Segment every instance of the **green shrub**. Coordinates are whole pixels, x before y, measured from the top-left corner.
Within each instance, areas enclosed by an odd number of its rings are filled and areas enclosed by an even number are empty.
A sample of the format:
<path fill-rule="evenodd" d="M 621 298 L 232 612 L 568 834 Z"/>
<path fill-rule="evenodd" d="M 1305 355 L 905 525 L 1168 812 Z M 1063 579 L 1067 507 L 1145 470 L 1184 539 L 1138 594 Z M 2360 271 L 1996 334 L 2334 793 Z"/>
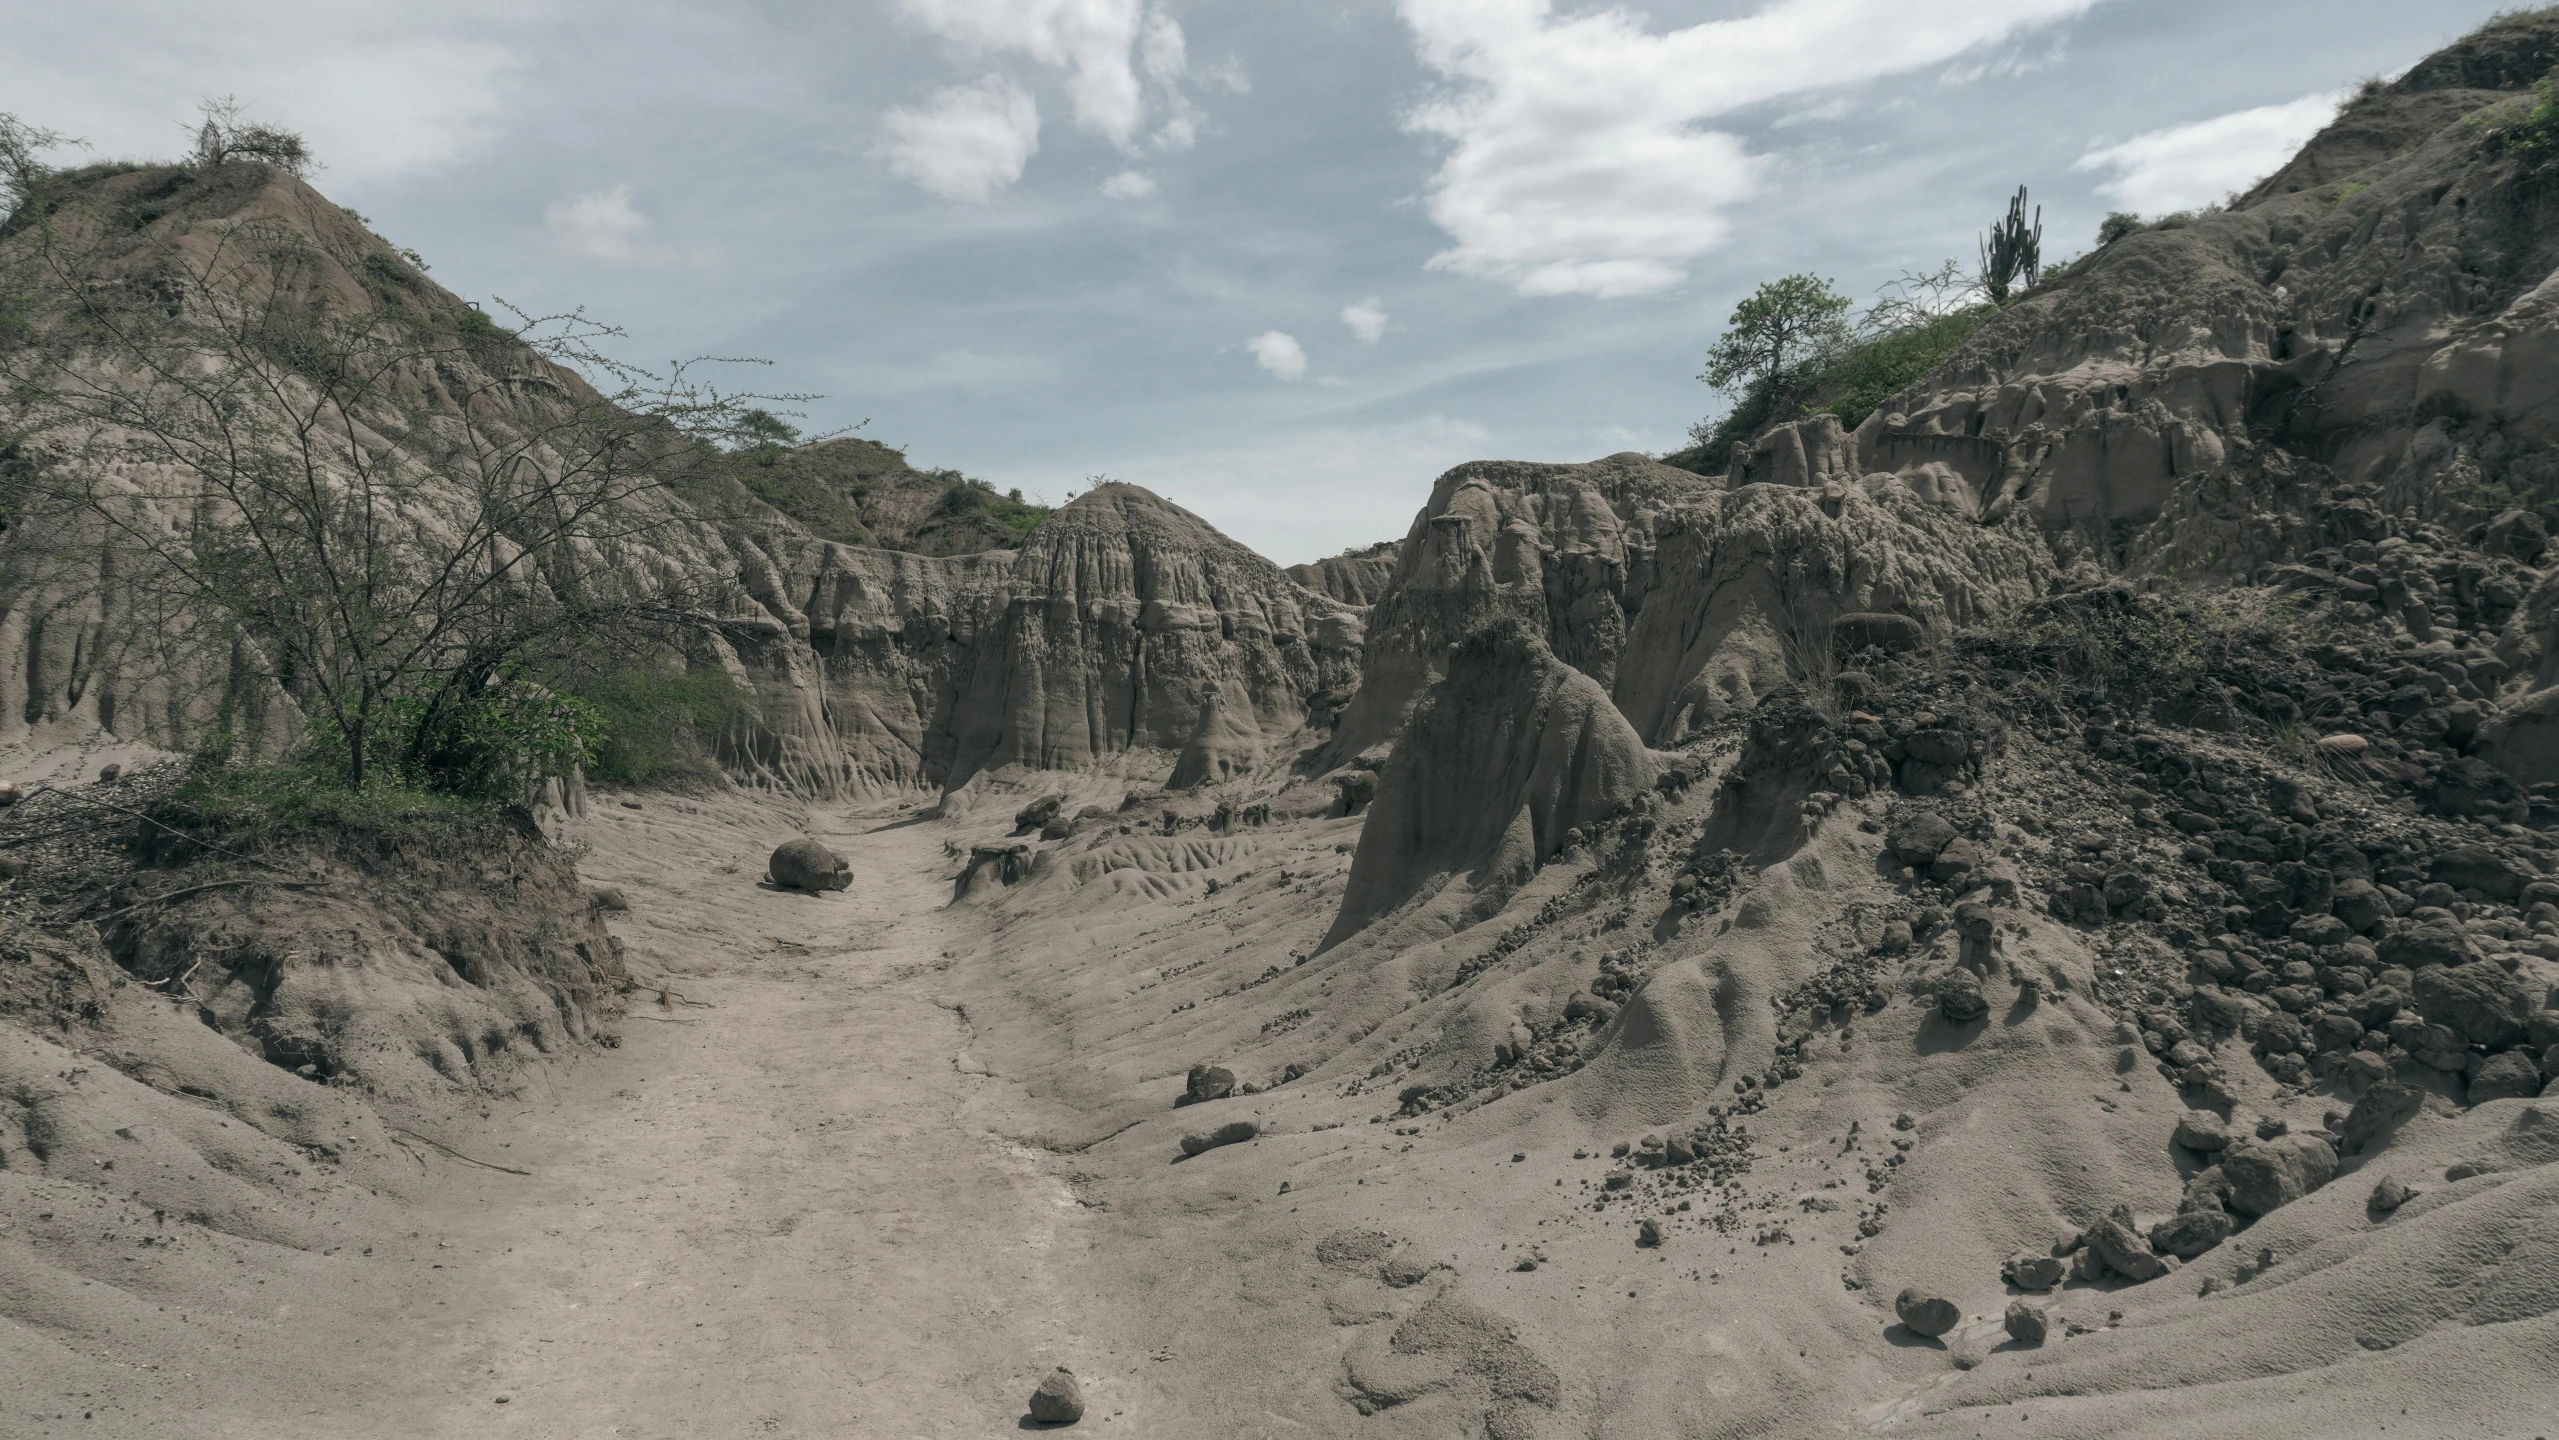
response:
<path fill-rule="evenodd" d="M 499 675 L 468 691 L 394 697 L 380 703 L 365 742 L 366 773 L 383 775 L 391 785 L 499 801 L 522 801 L 545 779 L 592 763 L 603 739 L 604 723 L 596 707 L 582 698 L 520 676 Z M 347 767 L 351 741 L 325 710 L 308 724 L 302 755 L 311 762 Z"/>
<path fill-rule="evenodd" d="M 258 847 L 310 836 L 369 837 L 394 841 L 460 841 L 497 820 L 499 807 L 482 798 L 445 793 L 383 779 L 359 791 L 348 788 L 340 771 L 325 764 L 300 763 L 277 766 L 246 766 L 229 763 L 219 739 L 199 758 L 181 787 L 152 810 L 153 818 L 194 839 L 234 849 Z M 167 839 L 162 832 L 146 830 L 146 844 Z"/>
<path fill-rule="evenodd" d="M 660 670 L 632 668 L 568 682 L 596 714 L 601 734 L 589 773 L 599 779 L 627 785 L 646 785 L 716 776 L 719 736 L 754 715 L 754 699 L 717 670 L 696 670 L 674 675 Z"/>
<path fill-rule="evenodd" d="M 2555 88 L 2551 78 L 2546 76 L 2534 84 L 2531 93 L 2536 103 L 2519 118 L 2498 132 L 2498 143 L 2509 152 L 2537 158 L 2559 153 L 2559 88 Z"/>
<path fill-rule="evenodd" d="M 1815 391 L 1830 398 L 1814 413 L 1832 413 L 1853 430 L 1889 398 L 1927 375 L 1943 362 L 1998 310 L 1992 305 L 1977 305 L 1903 324 L 1852 345 L 1821 373 Z"/>
<path fill-rule="evenodd" d="M 2331 202 L 2331 208 L 2337 208 L 2372 187 L 2373 182 L 2362 180 L 2353 180 L 2343 184 L 2335 198 Z"/>

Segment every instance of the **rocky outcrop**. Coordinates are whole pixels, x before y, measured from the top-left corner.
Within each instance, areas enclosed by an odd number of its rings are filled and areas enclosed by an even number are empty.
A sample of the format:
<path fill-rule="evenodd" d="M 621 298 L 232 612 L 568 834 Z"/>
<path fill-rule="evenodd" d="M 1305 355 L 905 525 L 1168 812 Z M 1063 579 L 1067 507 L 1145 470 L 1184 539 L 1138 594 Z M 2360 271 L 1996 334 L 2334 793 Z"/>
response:
<path fill-rule="evenodd" d="M 1340 908 L 1323 944 L 1328 948 L 1389 914 L 1462 885 L 1440 921 L 1451 929 L 1491 913 L 1567 843 L 1567 836 L 1616 812 L 1650 788 L 1656 773 L 1652 758 L 1594 679 L 1561 662 L 1529 623 L 1514 617 L 1495 622 L 1467 637 L 1445 659 L 1445 674 L 1412 711 L 1371 803 Z"/>
<path fill-rule="evenodd" d="M 2368 87 L 2289 166 L 2229 207 L 2127 237 L 2058 273 L 1983 328 L 1953 360 L 1845 433 L 1829 415 L 1781 426 L 1735 454 L 1736 483 L 1892 485 L 1970 519 L 2023 519 L 2058 541 L 2069 557 L 2180 575 L 2241 573 L 2317 542 L 2316 503 L 2338 482 L 2376 486 L 2386 515 L 2412 505 L 2431 515 L 2473 507 L 2483 487 L 2533 492 L 2559 473 L 2553 358 L 2559 358 L 2559 258 L 2540 161 L 2499 138 L 2531 102 L 2519 94 L 2539 73 L 2506 51 L 2547 49 L 2547 27 L 2526 17 L 2463 42 L 2390 84 Z"/>
<path fill-rule="evenodd" d="M 1308 589 L 1349 605 L 1367 608 L 1381 598 L 1393 578 L 1401 551 L 1401 542 L 1388 541 L 1357 548 L 1308 564 L 1287 567 L 1289 576 Z"/>
<path fill-rule="evenodd" d="M 1620 454 L 1582 466 L 1478 461 L 1442 475 L 1398 552 L 1392 581 L 1368 614 L 1366 655 L 1358 691 L 1343 714 L 1328 759 L 1343 760 L 1392 737 L 1424 693 L 1439 679 L 1448 648 L 1495 619 L 1526 621 L 1559 660 L 1606 686 L 1614 676 L 1631 617 L 1653 582 L 1654 524 L 1672 505 L 1710 493 L 1711 483 L 1634 454 Z"/>
<path fill-rule="evenodd" d="M 1180 508 L 1136 486 L 1099 485 L 1050 519 L 1011 564 L 1000 613 L 989 615 L 959 670 L 944 739 L 940 780 L 947 787 L 1004 764 L 1071 769 L 1126 750 L 1181 751 L 1198 740 L 1225 763 L 1275 747 L 1305 724 L 1309 697 L 1349 681 L 1357 660 L 1358 626 L 1348 608 L 1308 592 L 1267 561 Z"/>

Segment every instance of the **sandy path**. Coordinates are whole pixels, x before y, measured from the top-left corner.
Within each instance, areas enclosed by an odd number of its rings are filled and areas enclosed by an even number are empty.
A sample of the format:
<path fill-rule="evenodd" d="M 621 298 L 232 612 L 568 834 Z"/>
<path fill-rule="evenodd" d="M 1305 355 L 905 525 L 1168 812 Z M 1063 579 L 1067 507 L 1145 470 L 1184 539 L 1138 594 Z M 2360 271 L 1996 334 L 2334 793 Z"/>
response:
<path fill-rule="evenodd" d="M 412 1311 L 435 1328 L 432 1355 L 399 1404 L 426 1407 L 395 1419 L 433 1434 L 553 1436 L 978 1436 L 1014 1430 L 1027 1389 L 1067 1342 L 1056 1276 L 1081 1257 L 1080 1210 L 1039 1153 L 1004 1142 L 1007 1087 L 955 1068 L 964 1026 L 923 988 L 958 920 L 937 909 L 947 893 L 938 829 L 879 814 L 819 813 L 813 830 L 849 857 L 862 881 L 851 893 L 821 899 L 764 890 L 752 883 L 770 846 L 794 832 L 782 813 L 737 807 L 706 814 L 654 799 L 643 812 L 599 805 L 585 873 L 628 892 L 634 910 L 618 922 L 639 974 L 669 973 L 688 1006 L 635 1005 L 622 1048 L 555 1068 L 525 1102 L 495 1104 L 458 1149 L 533 1172 L 526 1178 L 446 1164 L 416 1217 L 422 1287 Z"/>

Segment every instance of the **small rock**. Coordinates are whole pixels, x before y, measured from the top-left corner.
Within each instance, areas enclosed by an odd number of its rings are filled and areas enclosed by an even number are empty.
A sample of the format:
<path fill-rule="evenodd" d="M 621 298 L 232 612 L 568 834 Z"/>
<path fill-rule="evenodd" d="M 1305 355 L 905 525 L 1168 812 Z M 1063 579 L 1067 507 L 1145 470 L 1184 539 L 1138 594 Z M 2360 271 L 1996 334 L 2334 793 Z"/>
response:
<path fill-rule="evenodd" d="M 1636 1242 L 1640 1247 L 1649 1248 L 1657 1247 L 1662 1243 L 1663 1233 L 1657 1220 L 1648 1217 L 1640 1223 Z"/>
<path fill-rule="evenodd" d="M 626 895 L 616 887 L 608 886 L 596 886 L 589 891 L 589 903 L 592 910 L 599 913 L 626 913 L 630 907 Z"/>
<path fill-rule="evenodd" d="M 1990 906 L 1977 902 L 1964 902 L 1955 907 L 1954 916 L 1959 935 L 1965 940 L 1980 944 L 1987 944 L 1992 940 L 1997 916 Z"/>
<path fill-rule="evenodd" d="M 1970 972 L 1958 969 L 1949 972 L 1938 980 L 1933 987 L 1941 1016 L 1951 1024 L 1968 1024 L 1981 1019 L 1989 1013 L 1989 1005 L 1983 994 L 1979 978 Z"/>
<path fill-rule="evenodd" d="M 1961 1322 L 1961 1311 L 1953 1302 L 1909 1287 L 1901 1292 L 1895 1299 L 1895 1311 L 1902 1324 L 1915 1333 L 1933 1338 L 1943 1336 Z"/>
<path fill-rule="evenodd" d="M 2365 736 L 2352 733 L 2336 733 L 2322 737 L 2314 743 L 2314 748 L 2331 755 L 2348 756 L 2360 756 L 2369 750 L 2370 742 Z"/>
<path fill-rule="evenodd" d="M 2056 1256 L 2025 1254 L 2013 1258 L 2003 1263 L 2002 1276 L 2006 1282 L 2020 1289 L 2034 1291 L 2048 1291 L 2061 1284 L 2067 1274 L 2067 1263 Z"/>
<path fill-rule="evenodd" d="M 1196 1133 L 1185 1135 L 1178 1144 L 1186 1156 L 1195 1156 L 1212 1149 L 1254 1139 L 1259 1133 L 1256 1123 L 1247 1119 L 1230 1122 L 1204 1134 Z"/>
<path fill-rule="evenodd" d="M 2368 1201 L 2369 1209 L 2381 1213 L 2392 1213 L 2418 1194 L 2395 1176 L 2386 1175 L 2376 1182 Z"/>
<path fill-rule="evenodd" d="M 1075 1376 L 1062 1366 L 1043 1380 L 1033 1392 L 1028 1403 L 1029 1417 L 1037 1423 L 1055 1425 L 1073 1424 L 1081 1419 L 1085 1411 L 1085 1403 Z"/>
<path fill-rule="evenodd" d="M 104 784 L 111 784 L 119 780 L 123 772 L 121 764 L 111 763 L 102 767 L 98 774 L 98 782 Z"/>
<path fill-rule="evenodd" d="M 2011 1302 L 2005 1311 L 2004 1322 L 2006 1331 L 2012 1339 L 2024 1345 L 2037 1346 L 2043 1344 L 2048 1332 L 2048 1321 L 2044 1310 L 2020 1298 Z"/>

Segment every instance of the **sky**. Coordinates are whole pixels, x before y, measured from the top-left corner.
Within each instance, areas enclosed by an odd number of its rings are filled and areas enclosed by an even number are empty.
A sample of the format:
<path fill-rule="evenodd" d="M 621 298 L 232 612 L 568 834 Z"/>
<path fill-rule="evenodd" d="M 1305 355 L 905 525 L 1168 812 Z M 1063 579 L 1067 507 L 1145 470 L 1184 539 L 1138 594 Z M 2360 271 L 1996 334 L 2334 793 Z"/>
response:
<path fill-rule="evenodd" d="M 2505 5 L 2505 0 L 1671 0 L 1637 8 L 1556 0 L 579 0 L 0 0 L 0 109 L 84 139 L 97 159 L 176 156 L 206 96 L 305 132 L 324 167 L 314 179 L 467 298 L 547 314 L 580 305 L 628 331 L 627 358 L 759 357 L 744 385 L 820 396 L 800 406 L 808 432 L 850 431 L 1053 503 L 1105 476 L 1147 485 L 1285 564 L 1404 534 L 1438 472 L 1472 458 L 1585 461 L 1622 450 L 1670 451 L 1723 401 L 1694 378 L 1731 307 L 1763 279 L 1809 270 L 1862 298 L 1901 273 L 1963 258 L 2021 183 L 2043 209 L 2047 263 L 2085 250 L 2109 210 L 2158 214 L 2211 201 L 2273 170 L 2362 78 L 2396 73 Z"/>

